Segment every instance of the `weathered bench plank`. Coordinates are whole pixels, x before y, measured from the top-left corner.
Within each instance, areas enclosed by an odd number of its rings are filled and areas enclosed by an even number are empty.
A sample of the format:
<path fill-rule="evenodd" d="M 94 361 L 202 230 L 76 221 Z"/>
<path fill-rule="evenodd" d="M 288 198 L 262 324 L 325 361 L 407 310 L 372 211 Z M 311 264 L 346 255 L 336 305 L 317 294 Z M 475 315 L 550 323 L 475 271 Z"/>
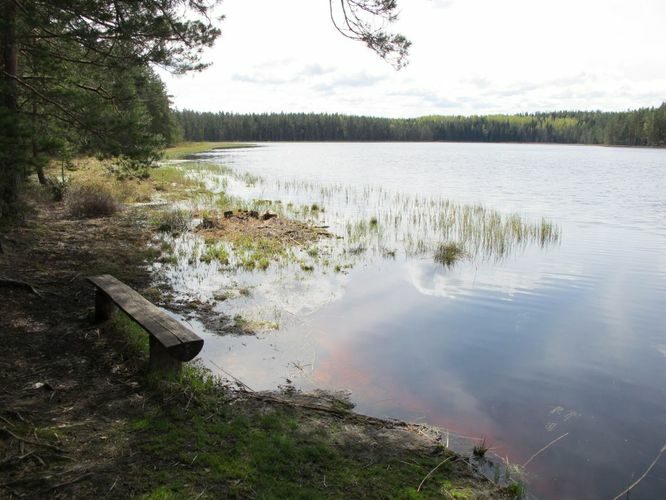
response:
<path fill-rule="evenodd" d="M 165 351 L 174 359 L 181 362 L 191 361 L 201 351 L 204 341 L 193 332 L 150 302 L 134 290 L 109 274 L 87 278 L 97 288 L 96 305 L 96 320 L 108 319 L 110 315 L 109 301 L 122 310 L 146 330 L 150 333 L 151 364 L 169 364 L 159 361 L 161 351 Z"/>

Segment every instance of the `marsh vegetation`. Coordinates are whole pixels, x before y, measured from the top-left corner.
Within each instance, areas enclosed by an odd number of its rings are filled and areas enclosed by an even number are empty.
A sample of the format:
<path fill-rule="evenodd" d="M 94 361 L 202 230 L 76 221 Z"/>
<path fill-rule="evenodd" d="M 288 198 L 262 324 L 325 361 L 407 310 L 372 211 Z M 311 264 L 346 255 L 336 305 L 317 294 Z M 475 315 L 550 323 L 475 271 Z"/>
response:
<path fill-rule="evenodd" d="M 323 282 L 334 288 L 340 286 L 354 266 L 380 260 L 430 259 L 448 269 L 476 262 L 499 261 L 531 245 L 545 248 L 560 242 L 560 228 L 545 219 L 533 221 L 514 213 L 507 214 L 479 205 L 469 205 L 434 196 L 421 196 L 388 190 L 381 186 L 329 184 L 293 179 L 268 179 L 232 168 L 213 159 L 166 163 L 155 170 L 151 178 L 162 190 L 162 199 L 170 206 L 155 215 L 155 225 L 161 232 L 154 244 L 160 255 L 155 265 L 156 274 L 176 291 L 183 305 L 194 300 L 208 305 L 197 309 L 198 318 L 219 315 L 227 318 L 246 317 L 249 325 L 277 325 L 294 311 L 288 304 L 310 299 Z M 228 291 L 244 287 L 254 288 L 252 298 Z M 229 333 L 228 321 L 216 331 Z"/>

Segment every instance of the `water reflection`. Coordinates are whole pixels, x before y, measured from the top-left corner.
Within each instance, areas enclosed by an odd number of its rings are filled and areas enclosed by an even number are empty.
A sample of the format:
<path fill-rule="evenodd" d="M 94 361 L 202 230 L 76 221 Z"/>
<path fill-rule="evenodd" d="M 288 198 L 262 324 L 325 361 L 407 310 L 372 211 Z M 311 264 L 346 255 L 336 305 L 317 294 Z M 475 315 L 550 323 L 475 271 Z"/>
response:
<path fill-rule="evenodd" d="M 662 323 L 666 305 L 666 231 L 663 208 L 666 189 L 666 155 L 664 151 L 538 146 L 434 145 L 278 145 L 219 157 L 240 173 L 234 182 L 217 180 L 219 189 L 248 199 L 283 199 L 285 212 L 317 204 L 325 209 L 305 214 L 316 225 L 326 225 L 347 239 L 323 242 L 312 272 L 304 273 L 298 265 L 257 274 L 200 265 L 197 279 L 182 278 L 181 269 L 173 268 L 174 284 L 193 293 L 213 293 L 216 287 L 242 281 L 251 287 L 254 295 L 218 305 L 220 312 L 253 311 L 280 317 L 280 331 L 261 332 L 258 337 L 214 337 L 198 324 L 207 341 L 204 355 L 256 389 L 277 387 L 288 378 L 301 388 L 351 389 L 359 410 L 376 415 L 429 421 L 468 436 L 486 435 L 497 453 L 520 465 L 553 440 L 567 435 L 529 462 L 527 470 L 533 491 L 545 498 L 611 498 L 642 474 L 666 440 L 666 332 Z M 515 244 L 499 260 L 480 251 L 449 268 L 433 263 L 432 246 L 459 236 L 443 236 L 428 216 L 413 217 L 434 198 L 474 207 L 479 203 L 499 209 L 506 222 L 516 210 L 524 222 L 538 225 L 544 215 L 561 224 L 562 239 L 542 248 L 537 238 Z M 666 490 L 666 460 L 662 459 L 631 494 L 631 498 L 660 498 Z M 348 241 L 364 247 L 363 252 L 349 253 Z M 410 252 L 410 233 L 414 249 L 424 240 L 423 251 Z M 241 181 L 243 172 L 253 176 L 254 184 Z M 335 265 L 352 265 L 337 273 Z"/>

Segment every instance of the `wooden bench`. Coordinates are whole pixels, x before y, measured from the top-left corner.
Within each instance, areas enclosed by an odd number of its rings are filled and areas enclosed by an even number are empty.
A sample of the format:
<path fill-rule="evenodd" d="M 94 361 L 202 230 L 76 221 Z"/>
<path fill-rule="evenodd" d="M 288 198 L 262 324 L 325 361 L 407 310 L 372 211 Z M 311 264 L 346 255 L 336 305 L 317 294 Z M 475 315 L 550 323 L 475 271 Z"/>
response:
<path fill-rule="evenodd" d="M 195 358 L 202 349 L 204 341 L 196 334 L 143 297 L 137 292 L 111 275 L 102 275 L 87 278 L 96 287 L 95 310 L 95 322 L 109 321 L 119 308 L 149 333 L 150 358 L 149 369 L 172 373 L 180 372 L 181 364 Z"/>

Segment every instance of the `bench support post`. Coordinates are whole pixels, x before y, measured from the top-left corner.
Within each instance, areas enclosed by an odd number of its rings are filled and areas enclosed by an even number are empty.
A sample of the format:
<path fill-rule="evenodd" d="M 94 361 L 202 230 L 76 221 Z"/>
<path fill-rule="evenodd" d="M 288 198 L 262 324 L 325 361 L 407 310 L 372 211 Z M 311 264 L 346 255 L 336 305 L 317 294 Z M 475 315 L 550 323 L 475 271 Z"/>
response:
<path fill-rule="evenodd" d="M 95 300 L 95 323 L 100 323 L 109 320 L 116 312 L 118 308 L 109 297 L 107 294 L 98 288 L 96 291 Z"/>
<path fill-rule="evenodd" d="M 181 370 L 182 363 L 170 355 L 165 347 L 151 334 L 149 337 L 149 371 L 157 371 L 166 374 L 179 375 Z"/>

